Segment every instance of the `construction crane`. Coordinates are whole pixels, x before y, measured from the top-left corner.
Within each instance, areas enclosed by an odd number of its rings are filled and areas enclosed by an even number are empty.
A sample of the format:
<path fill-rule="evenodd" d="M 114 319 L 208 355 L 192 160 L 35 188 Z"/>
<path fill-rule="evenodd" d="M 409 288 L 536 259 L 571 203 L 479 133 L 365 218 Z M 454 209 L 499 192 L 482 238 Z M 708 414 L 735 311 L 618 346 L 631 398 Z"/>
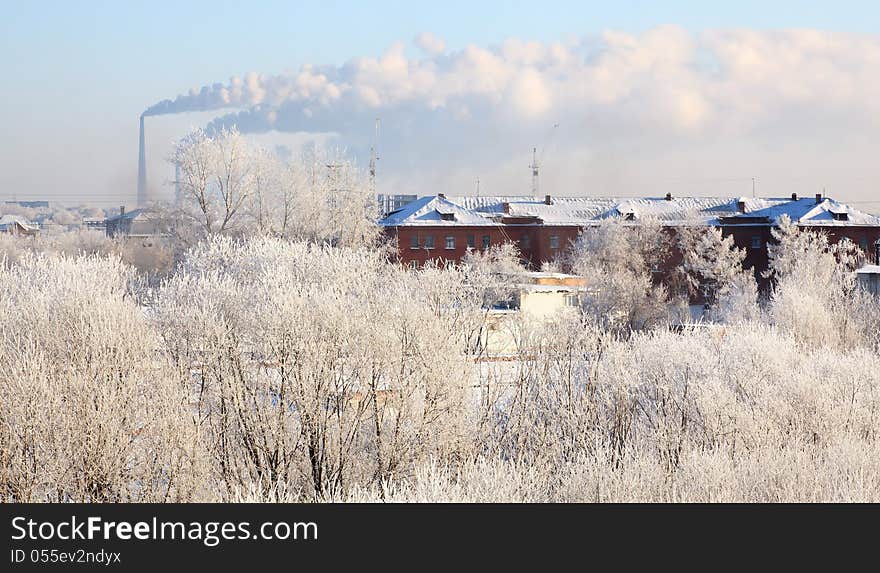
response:
<path fill-rule="evenodd" d="M 543 161 L 544 155 L 552 137 L 555 134 L 559 124 L 555 123 L 544 138 L 544 143 L 539 155 L 536 147 L 533 148 L 533 153 L 532 162 L 529 166 L 532 172 L 532 196 L 539 196 L 539 168 Z"/>

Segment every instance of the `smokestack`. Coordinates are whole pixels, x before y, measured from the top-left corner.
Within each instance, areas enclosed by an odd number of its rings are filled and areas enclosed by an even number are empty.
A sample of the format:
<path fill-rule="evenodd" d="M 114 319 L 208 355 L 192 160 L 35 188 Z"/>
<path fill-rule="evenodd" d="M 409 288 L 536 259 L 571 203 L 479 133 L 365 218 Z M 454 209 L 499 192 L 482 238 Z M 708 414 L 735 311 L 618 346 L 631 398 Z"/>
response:
<path fill-rule="evenodd" d="M 146 162 L 145 157 L 145 142 L 144 119 L 143 113 L 140 117 L 139 130 L 139 148 L 138 171 L 137 194 L 137 206 L 142 207 L 146 204 L 147 200 Z"/>

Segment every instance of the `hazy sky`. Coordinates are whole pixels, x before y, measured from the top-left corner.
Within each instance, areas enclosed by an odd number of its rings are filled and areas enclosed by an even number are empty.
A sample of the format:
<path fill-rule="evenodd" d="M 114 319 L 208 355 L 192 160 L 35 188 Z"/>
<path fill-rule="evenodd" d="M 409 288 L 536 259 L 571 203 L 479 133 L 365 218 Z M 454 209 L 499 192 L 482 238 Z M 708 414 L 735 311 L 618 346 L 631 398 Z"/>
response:
<path fill-rule="evenodd" d="M 825 187 L 830 195 L 852 201 L 878 200 L 880 108 L 880 3 L 840 1 L 809 5 L 795 1 L 681 2 L 330 2 L 40 2 L 4 1 L 0 24 L 0 62 L 4 71 L 0 165 L 0 198 L 47 199 L 108 205 L 132 202 L 135 196 L 138 115 L 161 100 L 182 97 L 162 109 L 205 110 L 146 118 L 150 185 L 160 193 L 172 172 L 164 161 L 173 140 L 192 127 L 236 123 L 267 145 L 297 145 L 319 132 L 348 148 L 365 165 L 375 117 L 381 118 L 379 190 L 415 193 L 471 193 L 479 176 L 482 193 L 524 194 L 530 192 L 529 161 L 532 146 L 544 147 L 541 192 L 565 195 L 751 194 L 752 176 L 764 195 L 810 194 Z"/>

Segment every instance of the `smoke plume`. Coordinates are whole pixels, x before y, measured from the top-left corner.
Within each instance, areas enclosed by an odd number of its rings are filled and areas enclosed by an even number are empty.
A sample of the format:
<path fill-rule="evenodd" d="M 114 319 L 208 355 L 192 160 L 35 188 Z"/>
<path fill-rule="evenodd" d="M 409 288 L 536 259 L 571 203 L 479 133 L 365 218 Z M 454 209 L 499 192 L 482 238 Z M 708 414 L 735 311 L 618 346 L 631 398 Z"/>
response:
<path fill-rule="evenodd" d="M 567 168 L 580 178 L 576 165 L 615 171 L 607 159 L 609 152 L 618 158 L 629 149 L 670 153 L 689 145 L 699 153 L 723 139 L 753 150 L 750 139 L 767 142 L 779 136 L 795 141 L 873 130 L 880 124 L 880 38 L 809 30 L 760 31 L 748 30 L 717 30 L 694 33 L 669 25 L 634 35 L 611 31 L 565 43 L 528 42 L 512 39 L 488 48 L 471 45 L 451 52 L 440 38 L 425 33 L 415 39 L 420 53 L 408 55 L 403 44 L 394 44 L 380 57 L 358 57 L 338 66 L 303 65 L 298 71 L 277 75 L 251 73 L 197 89 L 151 106 L 144 116 L 199 111 L 229 110 L 210 123 L 209 130 L 234 125 L 244 133 L 283 132 L 333 133 L 356 140 L 345 143 L 363 149 L 376 117 L 382 118 L 383 159 L 394 160 L 401 171 L 432 168 L 444 173 L 467 164 L 471 174 L 506 169 L 522 171 L 523 186 L 528 187 L 527 162 L 531 147 L 545 145 L 548 127 L 560 123 L 555 146 L 566 153 Z"/>

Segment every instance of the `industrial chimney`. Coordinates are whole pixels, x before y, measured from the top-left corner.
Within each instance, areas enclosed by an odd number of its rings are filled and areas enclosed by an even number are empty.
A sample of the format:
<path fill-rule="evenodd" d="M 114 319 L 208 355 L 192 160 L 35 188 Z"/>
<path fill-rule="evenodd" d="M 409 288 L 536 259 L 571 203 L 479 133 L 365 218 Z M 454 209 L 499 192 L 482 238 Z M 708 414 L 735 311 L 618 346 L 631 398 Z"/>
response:
<path fill-rule="evenodd" d="M 145 156 L 145 143 L 144 120 L 144 116 L 141 114 L 139 126 L 139 148 L 138 171 L 137 194 L 137 205 L 141 207 L 145 206 L 147 199 L 146 163 Z"/>

